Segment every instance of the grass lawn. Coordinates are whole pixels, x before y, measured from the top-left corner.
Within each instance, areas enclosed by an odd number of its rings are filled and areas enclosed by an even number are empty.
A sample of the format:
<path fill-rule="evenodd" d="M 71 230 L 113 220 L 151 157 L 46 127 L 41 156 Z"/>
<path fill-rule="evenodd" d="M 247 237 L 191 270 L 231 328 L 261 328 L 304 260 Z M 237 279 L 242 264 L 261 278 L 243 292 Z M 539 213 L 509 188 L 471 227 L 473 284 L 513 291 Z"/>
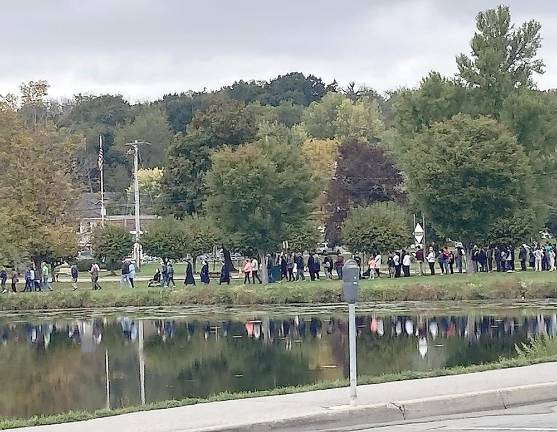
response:
<path fill-rule="evenodd" d="M 82 276 L 78 291 L 73 291 L 70 282 L 61 282 L 54 284 L 55 291 L 51 293 L 28 293 L 6 294 L 0 296 L 0 310 L 22 310 L 131 306 L 161 306 L 203 304 L 243 305 L 264 304 L 321 303 L 342 303 L 341 283 L 337 280 L 286 282 L 263 285 L 243 285 L 242 280 L 233 280 L 230 286 L 220 286 L 214 278 L 208 287 L 197 281 L 197 286 L 183 286 L 183 275 L 176 279 L 177 287 L 173 289 L 147 288 L 147 281 L 138 281 L 135 289 L 120 287 L 120 283 L 100 280 L 102 291 L 92 291 L 86 275 Z M 495 273 L 427 276 L 392 279 L 383 277 L 375 280 L 361 280 L 359 301 L 365 302 L 459 300 L 530 299 L 557 298 L 557 272 L 518 273 Z"/>

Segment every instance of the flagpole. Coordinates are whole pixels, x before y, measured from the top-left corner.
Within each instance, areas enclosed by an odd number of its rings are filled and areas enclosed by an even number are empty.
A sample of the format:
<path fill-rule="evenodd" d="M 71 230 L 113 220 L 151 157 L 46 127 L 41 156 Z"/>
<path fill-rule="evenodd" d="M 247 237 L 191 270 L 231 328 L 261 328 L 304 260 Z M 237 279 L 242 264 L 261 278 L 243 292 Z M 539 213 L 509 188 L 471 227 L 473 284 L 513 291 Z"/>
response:
<path fill-rule="evenodd" d="M 106 210 L 105 212 L 104 197 L 104 177 L 103 173 L 104 169 L 104 155 L 102 135 L 99 135 L 99 160 L 100 182 L 101 208 L 101 226 L 104 227 L 105 225 L 105 216 Z"/>

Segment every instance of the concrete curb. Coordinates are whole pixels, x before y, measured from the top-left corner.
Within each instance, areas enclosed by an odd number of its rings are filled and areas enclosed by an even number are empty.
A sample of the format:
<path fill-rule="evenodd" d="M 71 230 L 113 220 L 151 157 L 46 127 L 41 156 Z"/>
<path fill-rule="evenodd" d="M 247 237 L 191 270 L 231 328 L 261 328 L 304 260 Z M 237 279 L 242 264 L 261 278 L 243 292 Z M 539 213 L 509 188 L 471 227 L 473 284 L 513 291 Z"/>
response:
<path fill-rule="evenodd" d="M 243 424 L 201 429 L 200 432 L 260 432 L 290 428 L 299 431 L 316 431 L 338 427 L 344 427 L 358 425 L 374 425 L 433 417 L 483 411 L 502 410 L 522 405 L 553 401 L 557 401 L 557 382 L 522 386 L 428 398 L 352 407 L 323 407 L 324 412 L 315 414 L 252 424 Z"/>

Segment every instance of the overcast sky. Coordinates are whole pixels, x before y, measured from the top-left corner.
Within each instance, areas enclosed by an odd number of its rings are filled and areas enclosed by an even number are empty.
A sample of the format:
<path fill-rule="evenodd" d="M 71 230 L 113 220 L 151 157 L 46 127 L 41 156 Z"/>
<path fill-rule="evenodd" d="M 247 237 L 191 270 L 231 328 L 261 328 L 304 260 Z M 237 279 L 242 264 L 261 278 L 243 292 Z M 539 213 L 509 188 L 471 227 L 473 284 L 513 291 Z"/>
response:
<path fill-rule="evenodd" d="M 189 90 L 215 89 L 239 79 L 268 79 L 290 71 L 313 73 L 328 82 L 336 78 L 341 85 L 354 81 L 383 91 L 403 86 L 414 86 L 432 69 L 447 75 L 455 74 L 455 54 L 468 51 L 476 13 L 500 2 L 473 0 L 285 0 L 277 1 L 255 0 L 94 0 L 22 0 L 2 3 L 2 19 L 0 27 L 0 94 L 17 91 L 21 81 L 45 79 L 51 83 L 50 95 L 57 97 L 71 96 L 76 93 L 120 93 L 132 101 L 160 98 L 165 93 Z M 510 5 L 515 24 L 534 17 L 542 23 L 543 48 L 540 53 L 547 65 L 547 72 L 536 80 L 540 88 L 557 88 L 557 2 L 538 0 L 512 0 L 505 3 Z"/>

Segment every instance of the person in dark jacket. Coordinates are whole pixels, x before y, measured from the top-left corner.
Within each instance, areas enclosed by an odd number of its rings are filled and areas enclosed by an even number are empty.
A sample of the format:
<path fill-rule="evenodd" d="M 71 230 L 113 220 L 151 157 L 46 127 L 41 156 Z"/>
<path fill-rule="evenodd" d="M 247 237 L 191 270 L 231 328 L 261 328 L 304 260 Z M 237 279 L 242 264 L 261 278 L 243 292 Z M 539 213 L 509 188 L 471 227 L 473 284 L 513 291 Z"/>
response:
<path fill-rule="evenodd" d="M 201 282 L 205 284 L 209 284 L 210 282 L 209 271 L 209 267 L 207 261 L 203 261 L 203 264 L 201 270 L 200 276 Z"/>
<path fill-rule="evenodd" d="M 281 268 L 281 280 L 289 278 L 288 277 L 288 266 L 286 257 L 284 253 L 282 253 L 279 259 L 279 263 Z"/>
<path fill-rule="evenodd" d="M 222 264 L 221 273 L 220 271 L 219 285 L 222 285 L 223 283 L 230 284 L 230 271 L 225 261 Z"/>
<path fill-rule="evenodd" d="M 167 285 L 169 288 L 171 283 L 173 287 L 174 288 L 176 287 L 174 279 L 174 270 L 173 266 L 171 262 L 169 262 L 167 266 Z"/>
<path fill-rule="evenodd" d="M 313 252 L 310 252 L 307 265 L 310 278 L 311 282 L 315 280 L 315 258 Z"/>
<path fill-rule="evenodd" d="M 184 284 L 187 285 L 196 285 L 195 280 L 193 274 L 193 269 L 192 264 L 190 260 L 187 260 L 186 270 Z"/>
<path fill-rule="evenodd" d="M 486 272 L 488 271 L 487 262 L 487 256 L 486 252 L 484 248 L 481 248 L 478 254 L 479 271 L 482 272 Z"/>
<path fill-rule="evenodd" d="M 72 286 L 74 291 L 78 289 L 78 285 L 77 285 L 79 273 L 79 270 L 76 264 L 75 263 L 71 266 L 70 270 L 72 282 Z"/>
<path fill-rule="evenodd" d="M 527 250 L 524 244 L 520 247 L 519 254 L 519 258 L 521 266 L 521 271 L 523 271 L 523 272 L 527 270 L 527 264 L 526 266 L 527 258 Z"/>
<path fill-rule="evenodd" d="M 496 270 L 497 272 L 501 272 L 502 270 L 502 264 L 501 266 L 502 256 L 501 251 L 499 247 L 497 245 L 494 250 L 494 257 L 496 265 Z"/>
<path fill-rule="evenodd" d="M 296 280 L 305 280 L 304 269 L 304 261 L 303 254 L 299 253 L 301 254 L 296 254 L 295 261 L 297 269 Z"/>
<path fill-rule="evenodd" d="M 8 278 L 8 274 L 4 267 L 0 272 L 0 286 L 3 293 L 7 292 L 6 285 L 7 280 Z"/>

